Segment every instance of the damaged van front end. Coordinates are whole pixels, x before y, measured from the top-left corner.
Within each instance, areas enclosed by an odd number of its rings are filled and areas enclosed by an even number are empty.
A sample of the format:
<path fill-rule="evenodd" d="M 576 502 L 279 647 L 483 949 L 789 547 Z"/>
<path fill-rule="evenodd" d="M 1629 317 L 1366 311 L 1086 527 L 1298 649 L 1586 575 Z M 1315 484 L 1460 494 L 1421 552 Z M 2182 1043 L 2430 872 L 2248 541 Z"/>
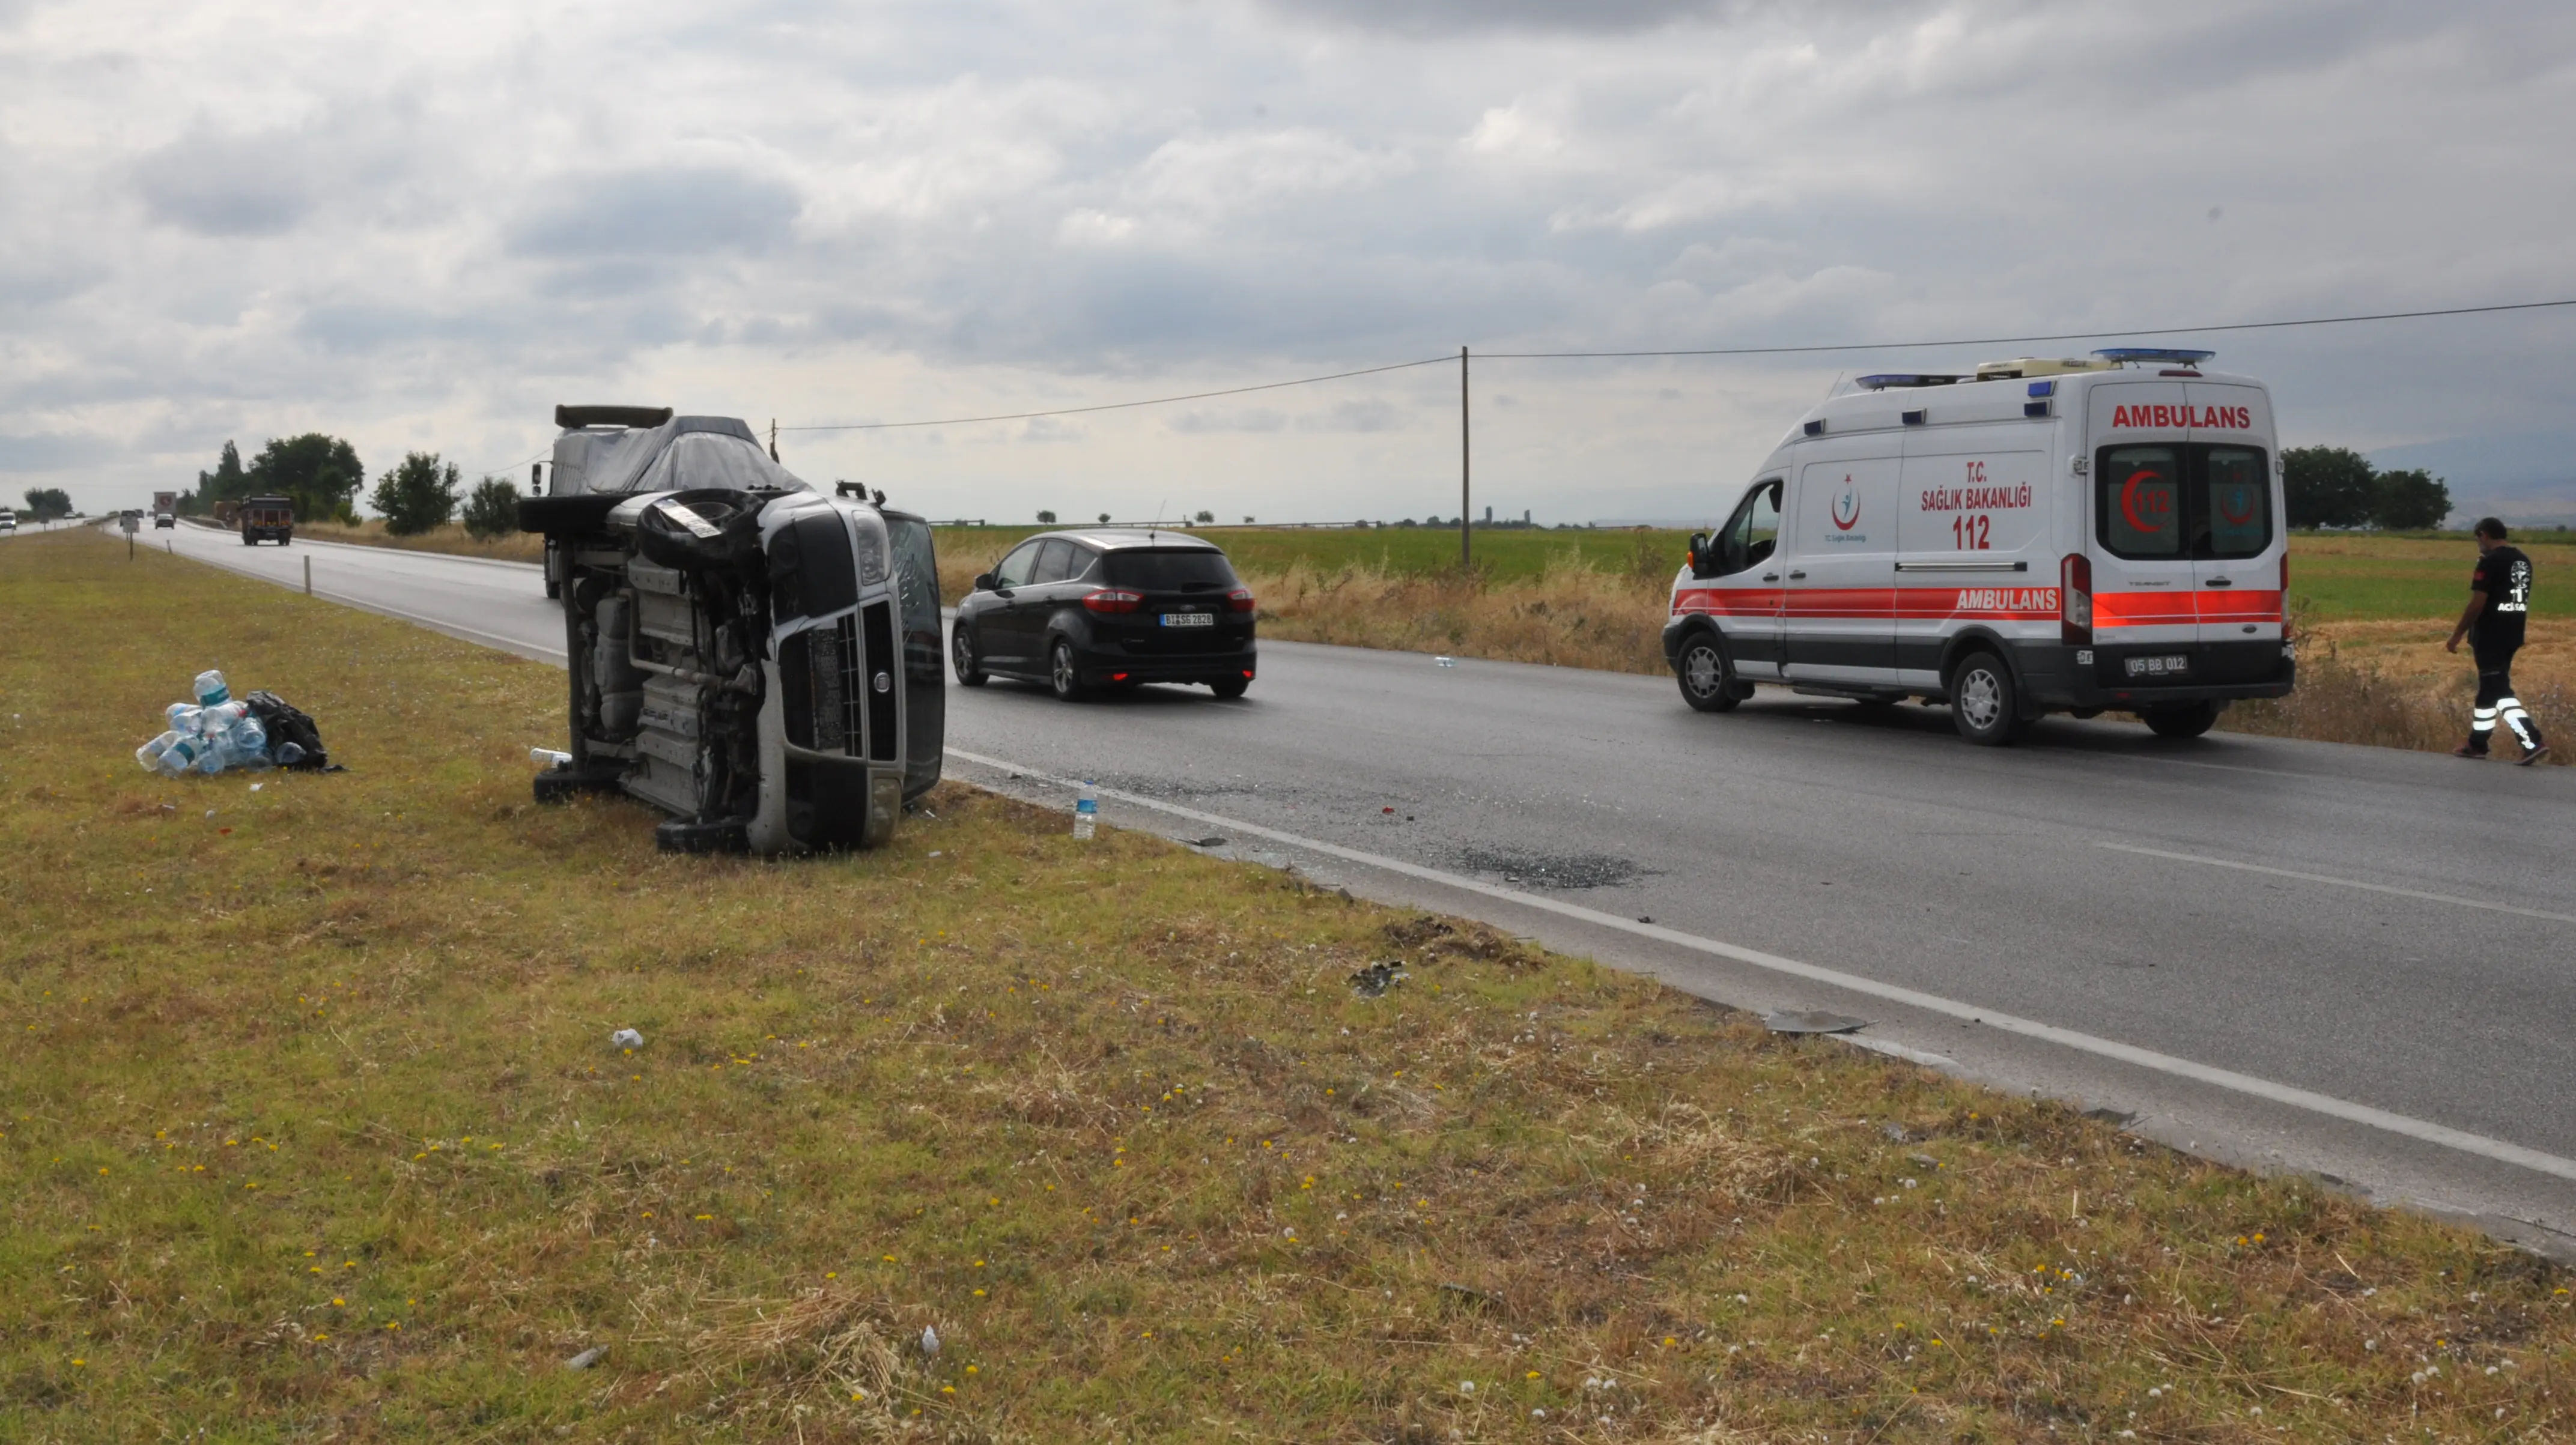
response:
<path fill-rule="evenodd" d="M 905 805 L 939 780 L 945 687 L 935 558 L 928 524 L 848 485 L 824 496 L 776 465 L 739 420 L 564 407 L 557 412 L 581 467 L 557 466 L 558 492 L 522 502 L 521 527 L 546 534 L 560 570 L 569 668 L 570 760 L 535 780 L 541 802 L 585 790 L 620 790 L 670 814 L 655 835 L 666 851 L 776 853 L 879 846 L 891 838 Z"/>

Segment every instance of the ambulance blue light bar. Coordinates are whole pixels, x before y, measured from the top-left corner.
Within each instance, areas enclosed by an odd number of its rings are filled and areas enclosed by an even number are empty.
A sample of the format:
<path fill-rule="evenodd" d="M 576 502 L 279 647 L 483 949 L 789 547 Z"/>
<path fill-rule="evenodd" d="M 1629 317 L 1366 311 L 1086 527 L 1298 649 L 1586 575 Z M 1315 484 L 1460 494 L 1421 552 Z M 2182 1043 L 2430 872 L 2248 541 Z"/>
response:
<path fill-rule="evenodd" d="M 2153 348 L 2112 348 L 2095 350 L 2092 355 L 2103 360 L 2118 363 L 2158 363 L 2195 365 L 2213 359 L 2217 353 L 2210 350 Z"/>

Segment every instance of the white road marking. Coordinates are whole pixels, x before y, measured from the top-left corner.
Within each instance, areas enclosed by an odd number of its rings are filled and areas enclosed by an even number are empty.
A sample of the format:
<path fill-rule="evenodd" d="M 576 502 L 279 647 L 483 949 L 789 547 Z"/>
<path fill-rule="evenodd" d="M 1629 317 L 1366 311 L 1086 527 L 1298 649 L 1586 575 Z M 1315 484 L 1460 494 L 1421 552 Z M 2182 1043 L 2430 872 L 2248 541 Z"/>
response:
<path fill-rule="evenodd" d="M 2140 855 L 2266 875 L 2545 920 L 2576 923 L 2576 915 L 2565 914 L 2443 894 L 2153 848 L 2096 840 L 2097 847 Z"/>
<path fill-rule="evenodd" d="M 1096 788 L 1096 796 L 1499 900 L 1795 977 L 2051 1043 L 2115 1061 L 2498 1161 L 2569 1181 L 2576 1181 L 2576 1161 L 2503 1141 L 2272 1081 L 1764 952 L 1701 937 L 1459 875 L 1113 789 Z M 949 747 L 947 756 L 1061 787 L 1081 785 L 1026 766 Z"/>

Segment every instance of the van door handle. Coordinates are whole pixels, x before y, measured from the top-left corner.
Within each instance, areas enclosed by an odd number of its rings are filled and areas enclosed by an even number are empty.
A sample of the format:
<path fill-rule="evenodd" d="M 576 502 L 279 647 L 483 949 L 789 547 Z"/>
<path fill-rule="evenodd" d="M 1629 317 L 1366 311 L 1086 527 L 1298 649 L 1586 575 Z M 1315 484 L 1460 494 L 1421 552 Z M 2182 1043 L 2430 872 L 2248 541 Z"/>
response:
<path fill-rule="evenodd" d="M 1788 575 L 1791 580 L 1798 580 L 1806 578 L 1807 574 L 1804 570 L 1791 570 Z"/>
<path fill-rule="evenodd" d="M 2232 579 L 2226 578 L 2208 578 L 2204 580 L 2204 585 L 2211 587 L 2227 587 L 2232 586 Z"/>
<path fill-rule="evenodd" d="M 1780 574 L 1774 573 L 1763 574 L 1761 580 L 1768 582 L 1771 581 L 1780 580 Z"/>

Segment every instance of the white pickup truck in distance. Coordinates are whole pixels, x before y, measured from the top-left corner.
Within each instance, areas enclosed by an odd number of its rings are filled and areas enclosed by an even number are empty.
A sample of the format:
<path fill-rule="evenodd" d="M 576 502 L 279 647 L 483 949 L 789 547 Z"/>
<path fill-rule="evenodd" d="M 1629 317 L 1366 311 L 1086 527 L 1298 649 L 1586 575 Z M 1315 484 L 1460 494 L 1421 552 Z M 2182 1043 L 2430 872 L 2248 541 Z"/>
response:
<path fill-rule="evenodd" d="M 1980 745 L 2009 744 L 2046 712 L 2134 711 L 2162 736 L 2199 736 L 2230 700 L 2285 696 L 2295 684 L 2295 658 L 2283 624 L 2288 571 L 2278 452 L 2269 392 L 2257 379 L 2202 370 L 2206 352 L 2124 347 L 2077 360 L 2029 359 L 1984 364 L 1971 373 L 1874 374 L 1806 414 L 1729 504 L 1716 532 L 1693 537 L 1689 562 L 1674 581 L 1664 647 L 1688 704 L 1725 712 L 1763 681 L 1818 695 L 1947 702 L 1961 734 Z"/>

